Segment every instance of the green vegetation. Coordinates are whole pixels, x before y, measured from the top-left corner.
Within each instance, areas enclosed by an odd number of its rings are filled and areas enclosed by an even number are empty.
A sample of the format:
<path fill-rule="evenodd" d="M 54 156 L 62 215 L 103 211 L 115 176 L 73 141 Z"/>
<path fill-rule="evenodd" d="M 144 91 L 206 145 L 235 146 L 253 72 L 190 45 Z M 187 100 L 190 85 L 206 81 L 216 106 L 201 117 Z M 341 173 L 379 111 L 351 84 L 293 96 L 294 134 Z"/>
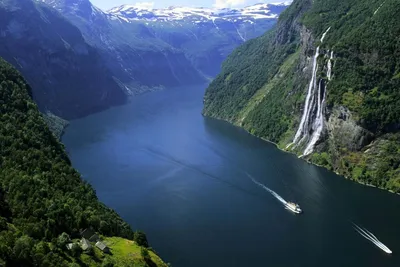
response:
<path fill-rule="evenodd" d="M 92 255 L 88 255 L 88 253 L 81 253 L 79 260 L 87 266 L 93 267 L 97 266 L 110 267 L 114 266 L 117 267 L 145 267 L 150 266 L 167 267 L 168 265 L 163 262 L 152 250 L 151 248 L 145 248 L 140 246 L 134 241 L 118 237 L 104 237 L 103 242 L 110 248 L 111 254 L 106 254 L 102 253 L 99 249 L 93 249 Z"/>
<path fill-rule="evenodd" d="M 372 143 L 364 148 L 360 151 L 350 151 L 345 148 L 340 149 L 340 158 L 337 163 L 337 170 L 347 177 L 358 182 L 368 184 L 395 192 L 400 193 L 400 134 L 396 133 L 397 134 L 387 134 L 377 139 Z M 312 162 L 330 169 L 332 169 L 334 165 L 331 161 L 338 160 L 324 152 L 320 154 L 315 153 L 311 159 Z"/>
<path fill-rule="evenodd" d="M 87 266 L 84 261 L 79 261 L 79 248 L 67 252 L 66 245 L 70 235 L 72 239 L 80 237 L 80 230 L 91 227 L 101 234 L 107 237 L 115 236 L 133 239 L 134 234 L 129 225 L 122 220 L 115 212 L 98 201 L 95 192 L 89 184 L 81 180 L 79 173 L 72 167 L 63 147 L 47 127 L 45 121 L 30 97 L 30 88 L 17 71 L 0 58 L 0 261 L 9 266 L 70 266 L 74 262 L 80 266 Z M 146 240 L 144 234 L 140 234 L 140 240 Z"/>
<path fill-rule="evenodd" d="M 328 98 L 329 104 L 341 104 L 345 105 L 360 116 L 360 124 L 367 129 L 379 133 L 389 132 L 398 129 L 400 109 L 400 96 L 398 88 L 400 88 L 400 80 L 395 78 L 400 69 L 400 23 L 397 17 L 400 11 L 400 6 L 397 0 L 389 0 L 385 1 L 379 0 L 342 0 L 340 1 L 316 1 L 303 20 L 306 27 L 311 29 L 313 33 L 320 34 L 331 26 L 331 30 L 326 37 L 325 47 L 333 49 L 338 58 L 335 64 L 335 74 L 337 78 L 333 80 L 330 86 Z"/>
<path fill-rule="evenodd" d="M 56 138 L 60 140 L 65 128 L 68 126 L 69 122 L 55 115 L 50 112 L 45 112 L 47 113 L 43 114 L 43 118 L 45 119 L 46 123 L 50 130 L 56 137 Z"/>
<path fill-rule="evenodd" d="M 203 114 L 230 122 L 243 127 L 252 134 L 277 143 L 279 147 L 285 148 L 293 139 L 299 123 L 305 100 L 305 94 L 310 78 L 310 59 L 314 53 L 317 45 L 321 45 L 321 55 L 318 61 L 320 66 L 324 66 L 329 51 L 334 51 L 333 79 L 328 85 L 327 97 L 326 120 L 333 116 L 331 111 L 342 106 L 348 109 L 353 127 L 362 127 L 361 135 L 358 139 L 350 134 L 332 134 L 332 127 L 340 127 L 340 124 L 328 125 L 328 129 L 316 152 L 308 158 L 312 162 L 330 169 L 363 183 L 367 183 L 396 192 L 400 192 L 399 169 L 400 150 L 396 149 L 400 127 L 400 21 L 396 18 L 400 11 L 400 6 L 397 0 L 295 0 L 291 6 L 282 13 L 276 27 L 259 38 L 249 41 L 234 51 L 224 63 L 221 73 L 210 85 L 206 92 Z M 326 69 L 319 67 L 318 78 L 326 79 Z M 331 26 L 322 45 L 319 40 L 323 34 Z M 361 142 L 360 145 L 350 142 Z"/>
<path fill-rule="evenodd" d="M 331 159 L 328 153 L 324 152 L 320 153 L 314 153 L 311 158 L 311 162 L 315 164 L 326 168 L 331 169 Z"/>
<path fill-rule="evenodd" d="M 210 84 L 205 96 L 205 105 L 203 113 L 208 116 L 223 119 L 242 126 L 251 133 L 274 142 L 279 142 L 280 138 L 288 131 L 292 123 L 292 107 L 297 99 L 301 97 L 299 93 L 292 93 L 294 88 L 301 90 L 306 81 L 303 77 L 295 75 L 296 68 L 299 63 L 299 33 L 292 21 L 297 21 L 302 14 L 304 8 L 295 2 L 280 16 L 286 19 L 280 19 L 276 27 L 261 37 L 251 40 L 235 50 L 224 63 L 222 73 Z"/>

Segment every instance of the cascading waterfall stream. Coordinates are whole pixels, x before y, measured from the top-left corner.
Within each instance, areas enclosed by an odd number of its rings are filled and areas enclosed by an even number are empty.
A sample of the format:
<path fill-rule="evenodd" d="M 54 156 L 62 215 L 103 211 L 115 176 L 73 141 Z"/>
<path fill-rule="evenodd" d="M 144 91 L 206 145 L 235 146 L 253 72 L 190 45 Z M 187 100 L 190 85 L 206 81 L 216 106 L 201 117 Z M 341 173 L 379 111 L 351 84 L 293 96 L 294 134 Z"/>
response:
<path fill-rule="evenodd" d="M 309 108 L 311 107 L 310 102 L 314 102 L 312 100 L 313 96 L 313 89 L 315 86 L 315 82 L 318 66 L 317 61 L 319 54 L 319 47 L 317 47 L 315 56 L 314 57 L 313 66 L 312 77 L 310 82 L 306 99 L 304 110 L 300 124 L 295 136 L 293 142 L 295 145 L 298 141 L 300 137 L 302 137 L 304 130 L 305 121 L 308 119 L 309 115 L 311 109 Z"/>
<path fill-rule="evenodd" d="M 294 144 L 294 148 L 298 146 L 302 142 L 309 137 L 308 134 L 311 128 L 313 131 L 312 135 L 307 144 L 302 156 L 304 155 L 308 155 L 312 152 L 322 133 L 324 125 L 323 110 L 326 97 L 326 91 L 324 79 L 317 79 L 318 65 L 318 58 L 320 55 L 320 46 L 318 46 L 314 55 L 312 75 L 309 85 L 302 117 L 299 126 L 292 143 L 288 144 L 287 148 Z M 332 66 L 333 52 L 332 50 L 327 66 L 327 78 L 329 82 L 332 77 Z M 323 34 L 320 40 L 322 44 L 331 27 L 329 27 Z M 315 107 L 316 111 L 315 118 L 313 118 Z"/>
<path fill-rule="evenodd" d="M 322 100 L 321 102 L 321 93 L 323 84 L 323 80 L 319 80 L 318 93 L 318 106 L 316 118 L 313 124 L 313 128 L 314 130 L 311 139 L 306 148 L 304 151 L 303 155 L 308 155 L 312 152 L 314 147 L 316 143 L 319 139 L 321 135 L 323 128 L 323 112 L 322 112 L 325 101 L 326 91 L 325 89 Z"/>
<path fill-rule="evenodd" d="M 330 58 L 328 62 L 327 69 L 328 67 L 327 72 L 327 76 L 329 82 L 332 78 L 332 65 L 333 55 L 333 51 L 331 51 Z"/>
<path fill-rule="evenodd" d="M 323 108 L 325 104 L 326 100 L 326 87 L 324 84 L 324 80 L 320 79 L 319 83 L 318 92 L 318 106 L 316 118 L 314 122 L 313 127 L 314 130 L 312 135 L 311 140 L 304 151 L 303 155 L 308 155 L 312 153 L 315 145 L 319 140 L 321 136 L 324 127 Z M 330 81 L 332 77 L 331 78 L 332 72 L 332 68 L 333 50 L 330 55 L 330 57 L 327 64 L 327 77 L 328 81 Z M 323 95 L 322 100 L 321 102 L 321 97 L 322 91 L 323 89 Z"/>

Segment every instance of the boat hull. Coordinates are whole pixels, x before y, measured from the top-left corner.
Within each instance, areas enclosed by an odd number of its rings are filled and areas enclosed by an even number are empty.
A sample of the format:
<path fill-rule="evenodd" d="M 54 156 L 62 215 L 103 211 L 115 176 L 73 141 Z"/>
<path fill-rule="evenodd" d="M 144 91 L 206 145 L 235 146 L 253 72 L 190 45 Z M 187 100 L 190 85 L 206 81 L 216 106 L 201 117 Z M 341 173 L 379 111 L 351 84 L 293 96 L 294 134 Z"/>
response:
<path fill-rule="evenodd" d="M 287 209 L 297 214 L 303 213 L 302 212 L 302 210 L 300 209 L 296 209 L 288 205 L 285 205 L 286 209 Z"/>

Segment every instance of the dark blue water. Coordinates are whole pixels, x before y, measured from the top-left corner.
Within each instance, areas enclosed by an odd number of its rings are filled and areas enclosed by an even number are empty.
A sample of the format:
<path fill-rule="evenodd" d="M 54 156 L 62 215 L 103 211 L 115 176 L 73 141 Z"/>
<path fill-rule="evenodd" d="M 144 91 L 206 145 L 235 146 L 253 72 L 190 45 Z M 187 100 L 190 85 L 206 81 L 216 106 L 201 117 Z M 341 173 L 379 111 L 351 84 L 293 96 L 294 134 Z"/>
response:
<path fill-rule="evenodd" d="M 229 124 L 201 116 L 204 87 L 196 87 L 172 89 L 136 97 L 131 104 L 119 107 L 72 122 L 63 139 L 74 165 L 95 188 L 101 201 L 114 209 L 135 229 L 141 229 L 145 231 L 151 244 L 164 260 L 176 267 L 265 266 L 400 266 L 400 197 L 383 191 L 354 183 L 325 170 L 308 164 L 292 155 L 280 151 L 271 144 L 264 142 Z M 281 203 L 268 192 L 252 182 L 251 177 L 275 191 L 285 199 L 299 203 L 304 211 L 303 215 L 296 215 L 285 209 Z M 389 256 L 353 230 L 351 221 L 368 229 L 394 252 Z"/>

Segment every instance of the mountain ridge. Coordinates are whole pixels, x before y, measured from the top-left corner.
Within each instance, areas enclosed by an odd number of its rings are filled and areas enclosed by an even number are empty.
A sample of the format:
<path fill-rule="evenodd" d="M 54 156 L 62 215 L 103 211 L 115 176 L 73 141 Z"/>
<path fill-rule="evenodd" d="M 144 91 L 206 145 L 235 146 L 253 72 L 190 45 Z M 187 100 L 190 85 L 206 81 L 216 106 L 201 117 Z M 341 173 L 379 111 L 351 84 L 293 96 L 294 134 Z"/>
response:
<path fill-rule="evenodd" d="M 135 16 L 139 13 L 145 17 L 151 11 L 124 6 L 118 9 L 126 9 L 125 15 L 116 15 L 118 8 L 114 8 L 114 12 L 101 10 L 92 5 L 88 0 L 83 1 L 51 0 L 41 0 L 59 11 L 81 30 L 88 42 L 102 50 L 104 56 L 114 72 L 114 76 L 133 92 L 147 90 L 147 87 L 160 86 L 169 87 L 188 82 L 201 83 L 217 74 L 222 61 L 234 47 L 246 40 L 260 35 L 274 24 L 278 15 L 287 7 L 283 4 L 276 6 L 274 14 L 271 18 L 259 19 L 252 21 L 247 18 L 236 21 L 224 20 L 204 20 L 200 18 L 199 23 L 195 23 L 199 18 L 199 16 L 181 21 L 173 19 L 176 8 L 164 9 L 154 11 L 164 13 L 163 17 L 172 20 L 148 20 L 136 19 Z M 148 78 L 148 73 L 152 71 L 153 65 L 146 70 L 147 61 L 153 61 L 154 56 L 158 57 L 155 62 L 161 61 L 158 65 L 163 65 L 163 72 L 157 75 L 158 79 Z M 136 56 L 143 51 L 157 54 L 149 55 L 150 58 L 143 62 L 141 57 Z M 160 52 L 170 54 L 166 60 L 158 56 Z M 80 5 L 84 3 L 86 11 L 83 15 Z M 173 62 L 167 62 L 176 57 L 180 59 Z M 157 84 L 157 80 L 162 78 L 166 80 Z M 183 67 L 174 70 L 174 65 Z M 136 61 L 141 62 L 136 65 L 131 63 Z M 167 74 L 170 78 L 166 79 Z"/>
<path fill-rule="evenodd" d="M 189 19 L 187 18 L 199 19 L 197 23 L 204 21 L 202 18 L 208 21 L 210 20 L 223 19 L 228 21 L 241 20 L 255 23 L 249 19 L 257 20 L 255 19 L 263 19 L 276 18 L 280 15 L 272 10 L 290 5 L 292 1 L 285 1 L 287 2 L 273 3 L 260 3 L 248 6 L 240 9 L 234 8 L 214 8 L 196 7 L 174 6 L 162 9 L 158 9 L 138 7 L 134 5 L 123 5 L 109 9 L 105 13 L 112 16 L 121 17 L 126 21 L 132 20 L 155 21 L 171 21 Z"/>

